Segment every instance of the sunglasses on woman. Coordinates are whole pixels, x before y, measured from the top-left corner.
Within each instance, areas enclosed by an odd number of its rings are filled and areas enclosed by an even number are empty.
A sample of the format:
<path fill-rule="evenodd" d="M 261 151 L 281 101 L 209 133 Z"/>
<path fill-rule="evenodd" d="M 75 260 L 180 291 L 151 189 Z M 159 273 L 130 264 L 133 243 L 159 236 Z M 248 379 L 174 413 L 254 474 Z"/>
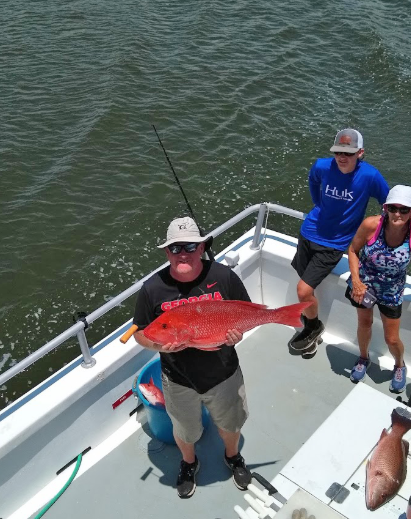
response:
<path fill-rule="evenodd" d="M 398 207 L 394 205 L 388 204 L 387 203 L 386 207 L 389 213 L 395 213 L 399 212 L 399 213 L 404 215 L 409 213 L 411 210 L 411 208 L 409 207 L 401 206 L 403 207 Z"/>
<path fill-rule="evenodd" d="M 180 254 L 183 249 L 187 253 L 192 253 L 196 251 L 196 250 L 200 244 L 198 243 L 187 243 L 185 244 L 173 244 L 168 246 L 169 251 L 173 254 Z"/>
<path fill-rule="evenodd" d="M 348 152 L 335 152 L 333 153 L 337 156 L 342 156 L 351 157 L 355 155 L 355 151 L 354 153 Z"/>

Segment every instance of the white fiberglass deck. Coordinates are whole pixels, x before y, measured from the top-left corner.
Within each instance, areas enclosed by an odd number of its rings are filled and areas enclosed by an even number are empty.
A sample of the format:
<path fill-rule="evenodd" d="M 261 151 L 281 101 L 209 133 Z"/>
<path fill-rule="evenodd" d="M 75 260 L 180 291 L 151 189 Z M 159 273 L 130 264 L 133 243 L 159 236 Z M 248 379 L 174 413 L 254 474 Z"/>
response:
<path fill-rule="evenodd" d="M 111 451 L 107 441 L 107 454 L 87 470 L 80 473 L 68 489 L 46 514 L 46 518 L 88 518 L 111 519 L 115 517 L 126 519 L 142 517 L 147 519 L 162 518 L 237 519 L 233 508 L 236 504 L 247 508 L 243 495 L 232 483 L 229 472 L 222 460 L 223 445 L 214 426 L 210 426 L 198 444 L 197 453 L 202 466 L 197 478 L 197 489 L 192 499 L 182 500 L 176 496 L 175 482 L 180 456 L 177 447 L 160 444 L 149 437 L 143 414 L 138 417 L 144 427 L 138 428 L 135 414 L 122 430 L 126 439 Z M 291 458 L 355 387 L 348 378 L 355 356 L 327 342 L 327 335 L 316 356 L 309 360 L 290 355 L 287 344 L 295 330 L 279 325 L 266 325 L 255 331 L 239 345 L 238 350 L 246 384 L 250 416 L 243 429 L 241 450 L 251 470 L 259 473 L 271 482 Z M 389 395 L 388 386 L 390 372 L 373 364 L 365 383 Z M 85 455 L 83 463 L 85 468 L 89 463 L 86 458 L 98 457 L 101 446 Z M 61 477 L 61 484 L 55 488 L 56 493 L 72 472 L 72 465 Z M 14 514 L 12 518 L 29 516 L 21 510 L 22 515 Z M 330 473 L 330 485 L 335 481 Z M 112 445 L 117 440 L 113 436 Z"/>
<path fill-rule="evenodd" d="M 114 410 L 112 405 L 129 391 L 135 375 L 152 357 L 153 353 L 138 346 L 132 340 L 122 345 L 118 338 L 128 329 L 126 323 L 91 349 L 96 365 L 89 369 L 80 368 L 81 358 L 76 359 L 0 413 L 0 519 L 19 519 L 31 517 L 61 489 L 71 474 L 73 465 L 56 478 L 55 473 L 86 448 L 92 448 L 84 457 L 79 473 L 67 491 L 45 516 L 52 518 L 163 517 L 237 518 L 233 506 L 240 503 L 244 507 L 243 494 L 234 487 L 223 461 L 223 446 L 214 427 L 210 427 L 197 446 L 202 467 L 198 475 L 198 488 L 193 498 L 185 501 L 178 499 L 174 486 L 180 458 L 177 448 L 150 441 L 143 415 L 128 417 L 136 404 L 130 397 Z M 356 342 L 356 313 L 344 297 L 348 272 L 348 259 L 344 256 L 334 271 L 317 289 L 320 305 L 320 316 L 326 327 L 325 341 L 311 361 L 290 355 L 287 344 L 295 330 L 279 325 L 266 325 L 252 333 L 238 347 L 246 384 L 250 416 L 243 430 L 242 452 L 251 469 L 271 481 L 354 387 L 347 377 L 359 351 Z M 273 308 L 296 302 L 297 275 L 290 265 L 297 243 L 295 238 L 268 230 L 262 250 L 250 248 L 254 233 L 252 229 L 233 242 L 228 249 L 240 258 L 235 270 L 243 280 L 253 301 L 264 303 Z M 379 316 L 376 310 L 370 354 L 373 361 L 366 383 L 389 395 L 388 389 L 393 360 L 387 352 Z M 411 343 L 411 284 L 408 278 L 401 322 L 401 337 L 405 345 Z M 406 347 L 405 360 L 411 370 L 411 359 Z M 339 433 L 335 430 L 330 441 Z"/>

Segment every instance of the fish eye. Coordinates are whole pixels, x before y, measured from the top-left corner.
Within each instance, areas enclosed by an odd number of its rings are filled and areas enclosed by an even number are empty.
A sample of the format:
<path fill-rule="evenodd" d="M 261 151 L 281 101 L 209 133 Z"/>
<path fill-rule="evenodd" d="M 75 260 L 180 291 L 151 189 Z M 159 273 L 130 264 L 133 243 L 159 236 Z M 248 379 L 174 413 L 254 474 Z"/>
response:
<path fill-rule="evenodd" d="M 165 323 L 163 323 L 162 326 L 163 329 L 166 329 L 167 328 L 167 324 Z"/>

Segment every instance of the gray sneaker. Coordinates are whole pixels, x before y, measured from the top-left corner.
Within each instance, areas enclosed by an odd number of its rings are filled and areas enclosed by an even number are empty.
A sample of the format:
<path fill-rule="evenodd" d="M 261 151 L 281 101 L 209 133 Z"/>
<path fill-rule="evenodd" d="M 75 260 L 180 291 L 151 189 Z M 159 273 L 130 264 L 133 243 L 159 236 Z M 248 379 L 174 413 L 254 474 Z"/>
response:
<path fill-rule="evenodd" d="M 196 457 L 194 463 L 188 463 L 183 460 L 181 461 L 180 468 L 177 480 L 177 493 L 180 498 L 187 498 L 191 497 L 194 493 L 196 488 L 196 481 L 195 477 L 200 467 L 199 459 Z"/>
<path fill-rule="evenodd" d="M 237 488 L 241 490 L 246 490 L 248 486 L 251 482 L 252 477 L 250 471 L 247 467 L 243 458 L 239 452 L 238 454 L 230 458 L 228 458 L 225 454 L 224 458 L 225 464 L 229 467 L 233 474 L 233 481 Z"/>

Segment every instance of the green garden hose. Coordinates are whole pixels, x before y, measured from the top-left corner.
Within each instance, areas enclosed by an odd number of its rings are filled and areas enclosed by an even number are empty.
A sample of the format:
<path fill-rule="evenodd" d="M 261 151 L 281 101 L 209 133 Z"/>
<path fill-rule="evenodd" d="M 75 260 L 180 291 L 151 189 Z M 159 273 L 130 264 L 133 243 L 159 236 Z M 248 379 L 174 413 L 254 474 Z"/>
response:
<path fill-rule="evenodd" d="M 40 519 L 65 491 L 71 483 L 76 475 L 78 471 L 81 464 L 82 458 L 82 453 L 80 453 L 77 458 L 77 462 L 73 472 L 70 477 L 69 479 L 64 486 L 44 507 L 35 517 L 34 519 Z"/>

